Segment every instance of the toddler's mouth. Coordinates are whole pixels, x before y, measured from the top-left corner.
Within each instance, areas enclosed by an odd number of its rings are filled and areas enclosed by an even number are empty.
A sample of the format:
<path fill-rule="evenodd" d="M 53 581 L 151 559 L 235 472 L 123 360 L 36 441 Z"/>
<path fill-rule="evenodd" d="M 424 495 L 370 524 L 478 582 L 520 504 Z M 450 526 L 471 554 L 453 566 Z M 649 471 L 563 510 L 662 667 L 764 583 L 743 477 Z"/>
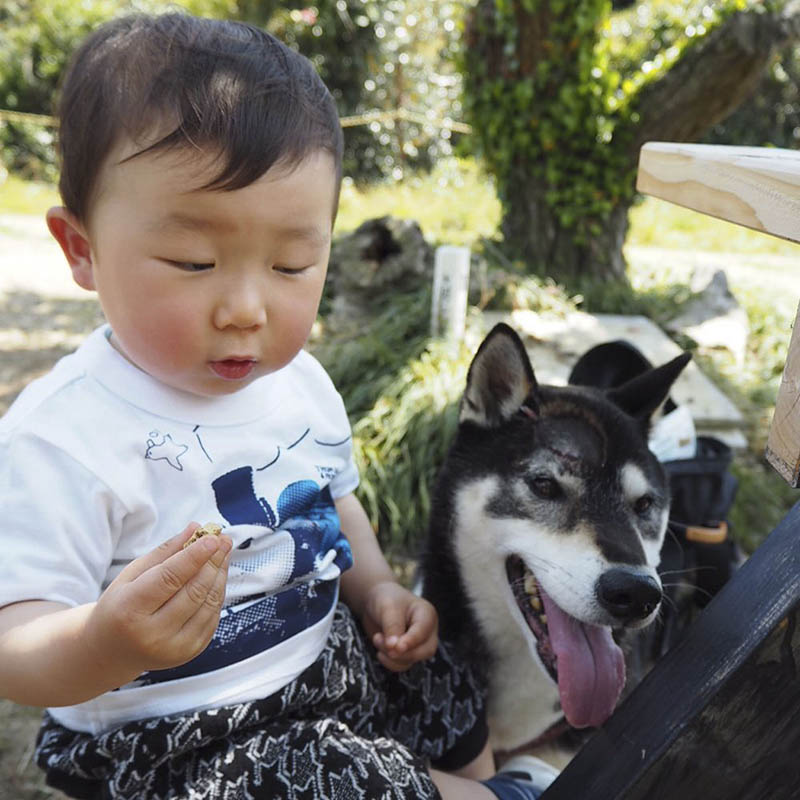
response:
<path fill-rule="evenodd" d="M 232 358 L 228 359 L 220 360 L 210 362 L 210 368 L 217 376 L 226 380 L 239 380 L 248 376 L 252 371 L 257 363 L 254 359 L 242 358 Z"/>

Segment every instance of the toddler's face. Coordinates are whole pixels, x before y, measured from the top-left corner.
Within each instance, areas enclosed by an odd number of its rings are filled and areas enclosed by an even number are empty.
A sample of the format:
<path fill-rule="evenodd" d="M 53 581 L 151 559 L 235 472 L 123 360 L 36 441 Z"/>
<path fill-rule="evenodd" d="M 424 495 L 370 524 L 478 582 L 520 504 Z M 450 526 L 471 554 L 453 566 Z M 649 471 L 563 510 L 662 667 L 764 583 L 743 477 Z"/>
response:
<path fill-rule="evenodd" d="M 291 171 L 277 166 L 246 188 L 230 191 L 199 190 L 215 173 L 215 162 L 182 152 L 144 154 L 120 165 L 114 157 L 103 169 L 87 227 L 92 263 L 85 283 L 75 276 L 81 285 L 96 289 L 113 332 L 113 344 L 135 365 L 173 387 L 206 397 L 231 393 L 286 365 L 304 345 L 317 313 L 329 257 L 336 174 L 332 158 L 323 152 L 315 153 Z"/>

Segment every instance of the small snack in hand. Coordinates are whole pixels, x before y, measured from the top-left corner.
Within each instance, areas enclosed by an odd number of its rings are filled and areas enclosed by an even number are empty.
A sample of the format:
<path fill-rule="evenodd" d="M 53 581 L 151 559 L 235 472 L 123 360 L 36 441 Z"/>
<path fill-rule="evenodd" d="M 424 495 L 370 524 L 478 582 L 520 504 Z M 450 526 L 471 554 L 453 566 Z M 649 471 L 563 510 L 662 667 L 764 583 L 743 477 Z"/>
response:
<path fill-rule="evenodd" d="M 196 529 L 189 540 L 184 544 L 183 549 L 185 549 L 201 538 L 208 535 L 219 536 L 222 530 L 221 526 L 214 523 L 208 523 Z"/>

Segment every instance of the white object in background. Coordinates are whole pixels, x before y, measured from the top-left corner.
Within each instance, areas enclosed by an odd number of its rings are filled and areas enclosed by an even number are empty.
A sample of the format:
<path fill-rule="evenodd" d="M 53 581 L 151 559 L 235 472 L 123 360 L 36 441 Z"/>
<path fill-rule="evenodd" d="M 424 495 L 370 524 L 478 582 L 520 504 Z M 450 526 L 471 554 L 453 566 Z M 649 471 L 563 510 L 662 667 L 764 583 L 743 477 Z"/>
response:
<path fill-rule="evenodd" d="M 470 250 L 466 247 L 446 245 L 438 247 L 435 253 L 431 328 L 433 336 L 440 336 L 456 341 L 463 339 L 465 329 L 470 265 Z"/>
<path fill-rule="evenodd" d="M 695 458 L 697 446 L 695 425 L 690 410 L 685 406 L 679 406 L 671 412 L 662 417 L 652 426 L 649 437 L 649 448 L 661 462 Z"/>

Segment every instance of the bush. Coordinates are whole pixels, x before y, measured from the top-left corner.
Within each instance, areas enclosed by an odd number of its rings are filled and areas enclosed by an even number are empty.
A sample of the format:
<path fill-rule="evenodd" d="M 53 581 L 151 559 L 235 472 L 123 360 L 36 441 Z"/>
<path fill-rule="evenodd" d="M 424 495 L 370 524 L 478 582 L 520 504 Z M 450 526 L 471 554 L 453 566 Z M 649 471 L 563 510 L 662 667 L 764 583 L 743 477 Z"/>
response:
<path fill-rule="evenodd" d="M 449 345 L 441 341 L 431 341 L 419 357 L 410 361 L 387 386 L 368 413 L 354 424 L 354 450 L 361 477 L 358 493 L 378 534 L 383 549 L 390 554 L 414 555 L 427 532 L 433 484 L 457 428 L 457 404 L 465 385 L 467 370 L 473 353 L 464 345 L 455 354 Z"/>

